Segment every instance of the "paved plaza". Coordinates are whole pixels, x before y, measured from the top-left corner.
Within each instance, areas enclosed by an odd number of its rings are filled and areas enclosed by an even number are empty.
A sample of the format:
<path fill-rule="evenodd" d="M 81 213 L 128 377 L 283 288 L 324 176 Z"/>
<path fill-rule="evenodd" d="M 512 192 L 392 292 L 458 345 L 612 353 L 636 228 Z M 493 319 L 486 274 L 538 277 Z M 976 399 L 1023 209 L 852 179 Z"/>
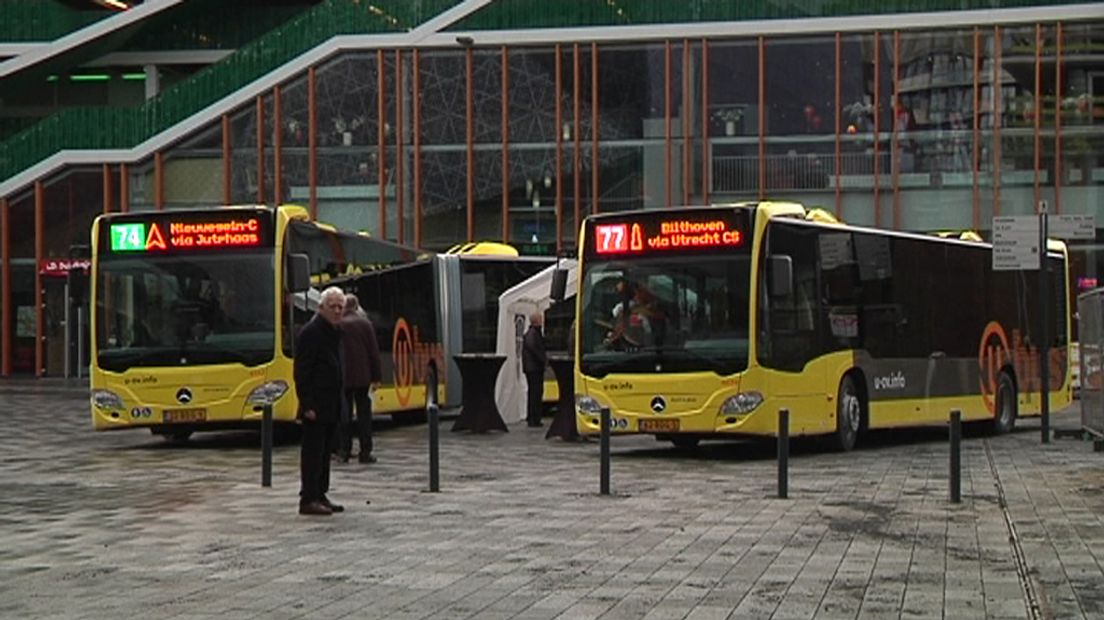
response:
<path fill-rule="evenodd" d="M 877 434 L 862 448 L 850 454 L 831 453 L 812 441 L 794 444 L 788 500 L 776 499 L 774 444 L 741 442 L 706 444 L 697 452 L 682 452 L 648 438 L 614 438 L 611 496 L 599 496 L 599 443 L 566 443 L 519 424 L 507 434 L 475 435 L 449 433 L 450 420 L 442 422 L 441 493 L 429 493 L 425 426 L 383 426 L 376 437 L 378 464 L 335 464 L 331 498 L 348 509 L 331 517 L 297 516 L 298 448 L 293 443 L 276 447 L 272 488 L 260 487 L 260 453 L 257 433 L 201 434 L 179 447 L 143 432 L 93 433 L 83 390 L 72 383 L 0 381 L 0 406 L 6 429 L 0 461 L 0 618 L 605 618 L 951 618 L 1104 618 L 1104 457 L 1086 441 L 1062 438 L 1041 446 L 1037 420 L 1021 421 L 1018 432 L 1000 438 L 969 432 L 963 442 L 962 504 L 947 502 L 948 446 L 945 429 Z M 1077 428 L 1076 408 L 1055 415 L 1055 427 Z"/>

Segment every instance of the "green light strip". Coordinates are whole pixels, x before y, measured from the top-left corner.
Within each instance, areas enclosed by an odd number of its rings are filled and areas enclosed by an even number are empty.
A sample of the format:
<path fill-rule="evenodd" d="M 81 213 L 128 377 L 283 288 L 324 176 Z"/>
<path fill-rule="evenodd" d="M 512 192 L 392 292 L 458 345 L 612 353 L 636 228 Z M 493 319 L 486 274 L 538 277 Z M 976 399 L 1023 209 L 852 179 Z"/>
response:
<path fill-rule="evenodd" d="M 70 75 L 68 80 L 75 82 L 101 82 L 110 80 L 110 75 L 102 74 L 79 74 L 75 75 Z"/>
<path fill-rule="evenodd" d="M 146 79 L 146 73 L 125 73 L 121 75 L 121 79 L 125 80 L 129 80 L 140 81 Z"/>

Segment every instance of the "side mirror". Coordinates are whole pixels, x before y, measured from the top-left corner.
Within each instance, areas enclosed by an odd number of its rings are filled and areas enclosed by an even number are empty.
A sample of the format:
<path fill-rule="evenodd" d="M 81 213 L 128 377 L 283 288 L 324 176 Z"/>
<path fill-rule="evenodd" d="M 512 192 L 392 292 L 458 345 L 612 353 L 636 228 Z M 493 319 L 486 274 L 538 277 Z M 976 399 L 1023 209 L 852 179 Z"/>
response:
<path fill-rule="evenodd" d="M 561 268 L 556 268 L 552 275 L 550 297 L 553 302 L 561 302 L 565 299 L 568 270 Z"/>
<path fill-rule="evenodd" d="M 793 292 L 793 272 L 792 257 L 788 255 L 773 255 L 768 257 L 769 279 L 769 291 L 771 296 L 777 298 L 790 296 Z"/>
<path fill-rule="evenodd" d="M 297 293 L 308 291 L 310 288 L 310 276 L 309 259 L 307 255 L 303 254 L 290 254 L 287 256 L 286 275 L 287 287 L 290 292 Z"/>

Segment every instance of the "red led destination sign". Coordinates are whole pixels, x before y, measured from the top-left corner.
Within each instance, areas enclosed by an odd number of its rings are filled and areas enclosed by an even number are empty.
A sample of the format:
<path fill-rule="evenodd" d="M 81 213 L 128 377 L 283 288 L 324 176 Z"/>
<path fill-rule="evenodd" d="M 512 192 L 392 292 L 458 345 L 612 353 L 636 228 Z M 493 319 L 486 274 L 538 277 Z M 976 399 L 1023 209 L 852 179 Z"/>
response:
<path fill-rule="evenodd" d="M 655 222 L 639 222 L 595 225 L 595 254 L 645 253 L 678 250 L 704 250 L 741 246 L 743 242 L 743 233 L 724 219 L 701 220 L 674 219 Z"/>
<path fill-rule="evenodd" d="M 218 221 L 176 221 L 171 219 L 156 221 L 111 224 L 110 229 L 110 248 L 116 252 L 145 252 L 201 250 L 224 248 L 253 247 L 262 245 L 262 223 L 256 216 Z"/>

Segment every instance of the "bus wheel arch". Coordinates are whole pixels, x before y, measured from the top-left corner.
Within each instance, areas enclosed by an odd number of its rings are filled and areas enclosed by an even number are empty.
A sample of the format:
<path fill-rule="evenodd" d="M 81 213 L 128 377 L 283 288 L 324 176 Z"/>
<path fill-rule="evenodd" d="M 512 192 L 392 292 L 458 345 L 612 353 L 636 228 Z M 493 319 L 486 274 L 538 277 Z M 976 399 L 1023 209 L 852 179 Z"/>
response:
<path fill-rule="evenodd" d="M 859 435 L 867 430 L 868 422 L 868 401 L 865 388 L 866 383 L 860 370 L 854 369 L 841 376 L 837 393 L 836 410 L 836 429 L 832 436 L 832 443 L 834 448 L 839 451 L 850 451 L 856 444 Z"/>
<path fill-rule="evenodd" d="M 998 377 L 996 389 L 994 396 L 994 412 L 991 429 L 993 435 L 997 435 L 1009 433 L 1013 430 L 1018 416 L 1018 387 L 1013 369 L 1007 366 L 1001 369 Z"/>

